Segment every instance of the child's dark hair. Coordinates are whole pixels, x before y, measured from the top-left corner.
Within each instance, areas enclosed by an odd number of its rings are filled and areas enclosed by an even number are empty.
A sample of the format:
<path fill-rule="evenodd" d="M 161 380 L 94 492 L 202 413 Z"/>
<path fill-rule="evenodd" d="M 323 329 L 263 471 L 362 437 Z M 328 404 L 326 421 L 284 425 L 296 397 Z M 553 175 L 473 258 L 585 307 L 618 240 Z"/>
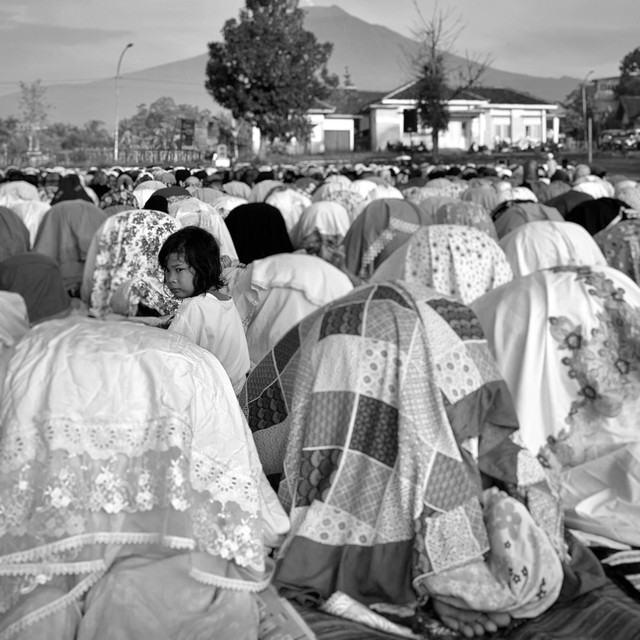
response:
<path fill-rule="evenodd" d="M 210 289 L 221 289 L 225 284 L 222 275 L 221 257 L 218 242 L 212 234 L 205 230 L 195 226 L 187 226 L 175 232 L 166 239 L 159 252 L 158 260 L 162 268 L 166 270 L 168 258 L 172 254 L 178 254 L 194 271 L 194 296 L 206 293 Z"/>

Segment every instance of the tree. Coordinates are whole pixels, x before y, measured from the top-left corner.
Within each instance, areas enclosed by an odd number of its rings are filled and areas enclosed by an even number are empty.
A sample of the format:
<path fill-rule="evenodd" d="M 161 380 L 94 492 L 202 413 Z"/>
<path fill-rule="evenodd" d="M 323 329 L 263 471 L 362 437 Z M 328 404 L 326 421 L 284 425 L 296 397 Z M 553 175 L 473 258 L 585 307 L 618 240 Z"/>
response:
<path fill-rule="evenodd" d="M 213 117 L 208 110 L 200 110 L 195 106 L 183 104 L 177 105 L 172 97 L 161 97 L 148 106 L 144 104 L 138 105 L 136 114 L 130 118 L 121 120 L 120 124 L 122 139 L 132 145 L 142 147 L 156 149 L 171 149 L 176 148 L 180 140 L 180 134 L 181 120 L 192 120 L 197 124 L 202 124 Z"/>
<path fill-rule="evenodd" d="M 638 47 L 623 57 L 619 68 L 621 73 L 619 83 L 616 89 L 617 96 L 626 95 L 636 96 L 640 95 L 640 47 Z"/>
<path fill-rule="evenodd" d="M 42 84 L 40 79 L 30 83 L 19 82 L 21 94 L 19 101 L 19 106 L 22 116 L 21 120 L 29 141 L 28 152 L 39 151 L 39 143 L 38 132 L 44 128 L 46 124 L 51 106 L 46 100 L 46 89 Z"/>
<path fill-rule="evenodd" d="M 428 18 L 424 17 L 416 1 L 414 0 L 414 6 L 419 18 L 419 26 L 414 30 L 413 34 L 418 43 L 418 47 L 409 60 L 416 83 L 418 102 L 417 108 L 422 125 L 431 129 L 434 159 L 439 159 L 439 134 L 447 130 L 450 120 L 449 103 L 474 86 L 478 85 L 490 62 L 488 56 L 481 60 L 472 59 L 466 54 L 461 65 L 448 67 L 447 63 L 453 53 L 454 46 L 463 29 L 460 17 L 453 14 L 451 10 L 442 11 L 436 3 L 432 16 Z"/>
<path fill-rule="evenodd" d="M 313 33 L 306 31 L 303 27 L 304 11 L 298 7 L 298 0 L 246 0 L 246 7 L 240 11 L 239 19 L 229 19 L 223 27 L 223 43 L 209 42 L 209 60 L 207 64 L 205 88 L 217 102 L 231 111 L 234 118 L 245 121 L 261 130 L 262 148 L 278 139 L 288 141 L 294 137 L 306 141 L 311 130 L 311 124 L 306 114 L 316 99 L 324 99 L 338 83 L 338 77 L 328 74 L 326 66 L 334 45 L 328 43 L 320 44 Z"/>

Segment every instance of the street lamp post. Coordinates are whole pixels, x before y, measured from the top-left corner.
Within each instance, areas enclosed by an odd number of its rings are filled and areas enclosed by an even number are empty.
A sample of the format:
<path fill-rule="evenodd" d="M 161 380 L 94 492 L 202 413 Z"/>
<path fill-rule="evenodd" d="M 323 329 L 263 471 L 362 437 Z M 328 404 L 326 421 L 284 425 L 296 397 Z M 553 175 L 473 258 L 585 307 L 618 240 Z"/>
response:
<path fill-rule="evenodd" d="M 590 135 L 589 130 L 589 126 L 587 122 L 587 112 L 586 89 L 587 82 L 590 75 L 594 73 L 594 70 L 590 70 L 585 76 L 582 85 L 582 100 L 583 120 L 584 141 L 587 143 L 589 159 L 592 155 Z"/>
<path fill-rule="evenodd" d="M 119 91 L 120 71 L 123 58 L 127 50 L 133 46 L 133 43 L 128 43 L 124 48 L 120 54 L 116 70 L 115 85 L 115 117 L 114 140 L 114 162 L 118 163 L 119 147 L 119 124 L 118 107 Z"/>

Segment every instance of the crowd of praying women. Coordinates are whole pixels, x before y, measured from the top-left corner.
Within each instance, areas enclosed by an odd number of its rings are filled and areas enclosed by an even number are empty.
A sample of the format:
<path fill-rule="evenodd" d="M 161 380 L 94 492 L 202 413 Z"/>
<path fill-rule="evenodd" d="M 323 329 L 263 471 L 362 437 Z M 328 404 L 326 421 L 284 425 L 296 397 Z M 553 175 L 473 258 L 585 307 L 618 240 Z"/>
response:
<path fill-rule="evenodd" d="M 134 639 L 271 639 L 261 594 L 274 589 L 299 613 L 300 637 L 335 619 L 355 638 L 499 637 L 504 638 L 635 638 L 640 631 L 640 578 L 614 571 L 640 542 L 640 184 L 584 165 L 559 167 L 550 158 L 546 164 L 281 166 L 241 167 L 232 172 L 180 167 L 6 170 L 0 185 L 0 638 L 82 640 Z"/>

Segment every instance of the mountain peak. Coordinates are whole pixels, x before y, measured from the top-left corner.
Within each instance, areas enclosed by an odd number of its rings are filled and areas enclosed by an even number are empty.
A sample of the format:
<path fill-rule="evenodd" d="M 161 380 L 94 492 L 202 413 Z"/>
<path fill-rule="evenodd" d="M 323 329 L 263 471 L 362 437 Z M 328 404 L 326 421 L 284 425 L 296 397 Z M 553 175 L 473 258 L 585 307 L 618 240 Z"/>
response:
<path fill-rule="evenodd" d="M 334 46 L 328 66 L 330 72 L 342 77 L 348 66 L 351 81 L 361 91 L 389 92 L 412 80 L 407 56 L 418 46 L 415 41 L 382 25 L 371 24 L 336 5 L 320 6 L 305 6 L 305 28 L 313 32 L 320 43 L 329 42 Z M 202 42 L 203 55 L 121 75 L 119 100 L 120 118 L 133 116 L 141 103 L 150 104 L 162 97 L 172 97 L 177 104 L 186 104 L 219 113 L 220 109 L 204 88 L 206 63 L 208 59 L 207 42 Z M 54 106 L 49 119 L 53 122 L 63 122 L 82 126 L 92 118 L 110 124 L 113 120 L 113 77 L 99 81 L 72 85 L 53 85 L 47 88 L 47 99 Z M 483 77 L 483 85 L 506 88 L 535 95 L 546 101 L 560 102 L 578 85 L 580 80 L 569 78 L 544 78 L 506 72 L 490 67 Z M 0 97 L 0 118 L 18 114 L 19 92 Z M 453 55 L 454 61 L 461 59 Z"/>

